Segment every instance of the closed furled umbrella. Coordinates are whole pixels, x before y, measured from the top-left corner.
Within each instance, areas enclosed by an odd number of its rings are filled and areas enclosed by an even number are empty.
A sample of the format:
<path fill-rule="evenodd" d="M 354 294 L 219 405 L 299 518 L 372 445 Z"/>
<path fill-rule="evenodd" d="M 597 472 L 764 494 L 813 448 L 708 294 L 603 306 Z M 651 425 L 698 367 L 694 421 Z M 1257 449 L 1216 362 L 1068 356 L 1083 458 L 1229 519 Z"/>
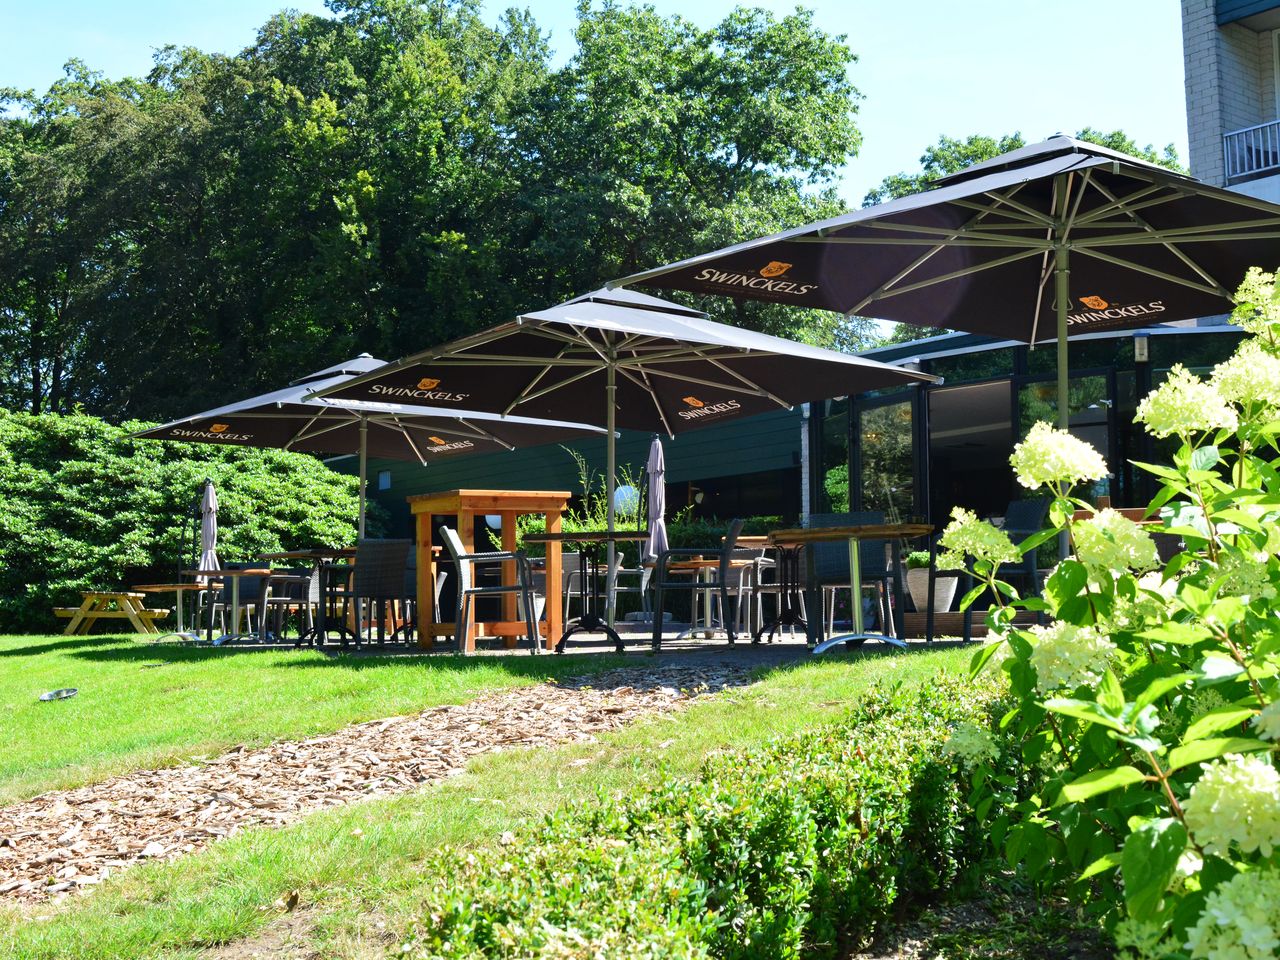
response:
<path fill-rule="evenodd" d="M 1207 184 L 1124 154 L 1058 135 L 938 180 L 934 189 L 739 244 L 625 278 L 615 286 L 640 285 L 780 303 L 1032 342 L 1057 338 L 1059 425 L 1069 426 L 1067 342 L 1071 335 L 1221 314 L 1232 309 L 1232 293 L 1250 266 L 1274 264 L 1280 232 L 1280 205 Z"/>
<path fill-rule="evenodd" d="M 409 406 L 374 398 L 360 401 L 321 400 L 310 397 L 317 390 L 333 387 L 384 365 L 366 354 L 295 380 L 287 387 L 136 433 L 134 437 L 358 455 L 360 480 L 358 534 L 365 537 L 366 473 L 368 456 L 420 462 L 424 466 L 431 462 L 476 453 L 503 451 L 602 432 L 598 428 L 575 423 L 498 416 L 487 412 L 466 409 L 458 395 L 433 389 L 425 380 L 415 385 L 417 395 L 429 404 Z"/>
<path fill-rule="evenodd" d="M 645 551 L 645 559 L 656 559 L 659 554 L 669 548 L 665 520 L 665 468 L 663 447 L 659 437 L 655 436 L 652 441 L 646 467 L 648 487 L 648 539 Z"/>
<path fill-rule="evenodd" d="M 213 570 L 220 569 L 220 564 L 216 553 L 218 500 L 212 480 L 206 480 L 201 505 L 200 557 L 196 569 L 205 570 Z M 198 582 L 204 583 L 208 578 L 198 577 Z"/>

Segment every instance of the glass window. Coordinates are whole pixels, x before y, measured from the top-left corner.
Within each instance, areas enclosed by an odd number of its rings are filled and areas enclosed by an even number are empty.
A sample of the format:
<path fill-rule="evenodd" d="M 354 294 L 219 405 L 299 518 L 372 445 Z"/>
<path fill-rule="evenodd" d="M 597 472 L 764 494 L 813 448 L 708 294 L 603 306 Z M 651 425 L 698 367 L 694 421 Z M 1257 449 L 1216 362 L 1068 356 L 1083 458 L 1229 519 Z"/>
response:
<path fill-rule="evenodd" d="M 1210 334 L 1160 335 L 1149 337 L 1153 386 L 1158 386 L 1171 366 L 1179 363 L 1196 373 L 1207 373 L 1212 367 L 1228 358 L 1235 349 L 1241 336 L 1238 332 L 1225 332 L 1221 334 Z"/>
<path fill-rule="evenodd" d="M 849 402 L 848 397 L 825 401 L 817 405 L 822 412 L 821 427 L 821 446 L 819 462 L 821 466 L 821 483 L 820 500 L 818 512 L 844 512 L 849 510 Z"/>
<path fill-rule="evenodd" d="M 1069 366 L 1073 370 L 1078 370 L 1107 367 L 1132 368 L 1134 362 L 1133 339 L 1132 335 L 1096 339 L 1068 341 Z M 1027 349 L 1027 372 L 1033 374 L 1057 374 L 1057 350 L 1055 341 L 1036 345 L 1034 349 Z"/>
<path fill-rule="evenodd" d="M 1009 461 L 1013 441 L 1011 384 L 1008 378 L 989 382 L 929 389 L 930 515 L 935 526 L 945 523 L 953 507 L 961 506 L 972 510 L 980 516 L 1003 516 L 1013 493 L 1013 476 Z"/>
<path fill-rule="evenodd" d="M 377 490 L 384 491 L 391 489 L 391 470 L 380 470 L 377 475 Z"/>
<path fill-rule="evenodd" d="M 1107 459 L 1112 476 L 1096 483 L 1092 490 L 1078 489 L 1076 494 L 1091 500 L 1101 495 L 1112 496 L 1111 482 L 1114 477 L 1110 441 L 1110 412 L 1113 401 L 1109 393 L 1108 378 L 1101 375 L 1074 378 L 1068 383 L 1070 409 L 1069 422 L 1070 433 L 1093 446 Z M 1057 426 L 1057 380 L 1040 380 L 1020 386 L 1018 400 L 1018 437 L 1023 439 L 1037 421 L 1044 421 Z"/>
<path fill-rule="evenodd" d="M 906 401 L 862 410 L 860 414 L 861 498 L 863 510 L 882 511 L 889 522 L 899 522 L 915 515 L 913 403 Z"/>

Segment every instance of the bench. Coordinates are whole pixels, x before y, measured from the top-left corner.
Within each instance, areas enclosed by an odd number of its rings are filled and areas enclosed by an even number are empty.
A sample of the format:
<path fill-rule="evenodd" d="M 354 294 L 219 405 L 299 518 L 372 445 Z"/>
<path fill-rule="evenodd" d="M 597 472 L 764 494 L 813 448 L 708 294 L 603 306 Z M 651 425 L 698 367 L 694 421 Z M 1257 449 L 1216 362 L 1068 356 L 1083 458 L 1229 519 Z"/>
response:
<path fill-rule="evenodd" d="M 87 634 L 98 619 L 117 619 L 128 620 L 136 632 L 156 635 L 160 632 L 155 622 L 170 615 L 170 609 L 148 608 L 143 605 L 144 593 L 131 592 L 81 591 L 82 601 L 79 607 L 55 607 L 53 612 L 56 617 L 70 619 L 63 635 Z"/>

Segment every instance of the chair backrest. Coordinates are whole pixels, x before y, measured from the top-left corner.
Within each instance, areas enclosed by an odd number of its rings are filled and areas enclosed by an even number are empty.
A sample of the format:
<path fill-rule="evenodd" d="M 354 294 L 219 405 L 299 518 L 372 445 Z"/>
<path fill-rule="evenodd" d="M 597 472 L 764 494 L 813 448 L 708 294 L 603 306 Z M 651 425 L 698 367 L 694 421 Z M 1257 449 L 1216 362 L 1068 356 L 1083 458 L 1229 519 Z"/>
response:
<path fill-rule="evenodd" d="M 721 583 L 728 584 L 737 549 L 736 544 L 744 525 L 744 519 L 734 519 L 730 524 L 724 536 L 719 559 L 719 578 Z"/>
<path fill-rule="evenodd" d="M 1002 529 L 1016 542 L 1019 534 L 1023 539 L 1043 529 L 1049 503 L 1048 497 L 1010 501 L 1006 512 Z"/>
<path fill-rule="evenodd" d="M 405 571 L 413 543 L 410 539 L 365 539 L 357 542 L 353 574 L 353 593 L 358 597 L 366 598 L 393 599 L 402 597 L 405 585 Z"/>
<path fill-rule="evenodd" d="M 259 601 L 263 592 L 265 577 L 239 577 L 238 594 L 240 605 L 252 605 Z M 263 568 L 263 563 L 234 562 L 221 564 L 223 570 L 239 570 Z M 224 578 L 223 582 L 224 586 L 216 599 L 220 602 L 230 603 L 232 595 L 230 578 Z"/>
<path fill-rule="evenodd" d="M 561 555 L 561 591 L 567 590 L 569 586 L 571 577 L 580 571 L 581 552 L 577 551 L 570 552 L 562 550 Z"/>
<path fill-rule="evenodd" d="M 464 559 L 466 551 L 456 530 L 446 526 L 441 526 L 440 531 L 447 549 L 456 566 L 458 578 L 458 594 L 461 598 L 464 593 L 472 588 L 472 574 L 470 562 Z"/>
<path fill-rule="evenodd" d="M 850 575 L 848 546 L 844 541 L 812 544 L 816 577 L 821 584 L 848 584 Z M 885 523 L 885 513 L 878 511 L 858 511 L 854 512 L 810 514 L 806 525 L 811 528 L 830 528 Z M 883 578 L 887 573 L 885 554 L 885 540 L 860 540 L 859 545 L 859 556 L 863 580 Z"/>

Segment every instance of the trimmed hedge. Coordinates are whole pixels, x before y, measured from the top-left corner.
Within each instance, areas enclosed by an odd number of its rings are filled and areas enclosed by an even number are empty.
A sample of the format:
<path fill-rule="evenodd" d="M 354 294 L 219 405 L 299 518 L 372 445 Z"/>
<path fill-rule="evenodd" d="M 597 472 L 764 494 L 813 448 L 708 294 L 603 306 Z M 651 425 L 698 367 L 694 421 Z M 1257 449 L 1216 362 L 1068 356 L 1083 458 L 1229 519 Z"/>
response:
<path fill-rule="evenodd" d="M 86 415 L 33 415 L 0 409 L 0 632 L 48 631 L 59 627 L 50 610 L 54 605 L 79 602 L 78 590 L 110 589 L 148 581 L 170 582 L 179 567 L 192 563 L 188 511 L 206 476 L 214 479 L 219 495 L 219 555 L 224 561 L 249 560 L 258 553 L 316 544 L 339 545 L 354 540 L 358 480 L 329 470 L 313 455 L 280 451 L 129 440 L 128 431 L 147 426 L 141 423 L 116 426 Z"/>
<path fill-rule="evenodd" d="M 941 752 L 949 728 L 960 722 L 987 719 L 996 690 L 947 677 L 919 688 L 875 692 L 837 723 L 751 751 L 716 757 L 692 780 L 667 779 L 641 794 L 622 799 L 602 797 L 591 806 L 553 816 L 527 836 L 504 835 L 499 846 L 476 851 L 444 851 L 427 874 L 448 879 L 430 894 L 406 952 L 420 958 L 609 957 L 836 958 L 865 942 L 894 914 L 949 887 L 982 848 L 965 807 L 959 778 Z"/>

